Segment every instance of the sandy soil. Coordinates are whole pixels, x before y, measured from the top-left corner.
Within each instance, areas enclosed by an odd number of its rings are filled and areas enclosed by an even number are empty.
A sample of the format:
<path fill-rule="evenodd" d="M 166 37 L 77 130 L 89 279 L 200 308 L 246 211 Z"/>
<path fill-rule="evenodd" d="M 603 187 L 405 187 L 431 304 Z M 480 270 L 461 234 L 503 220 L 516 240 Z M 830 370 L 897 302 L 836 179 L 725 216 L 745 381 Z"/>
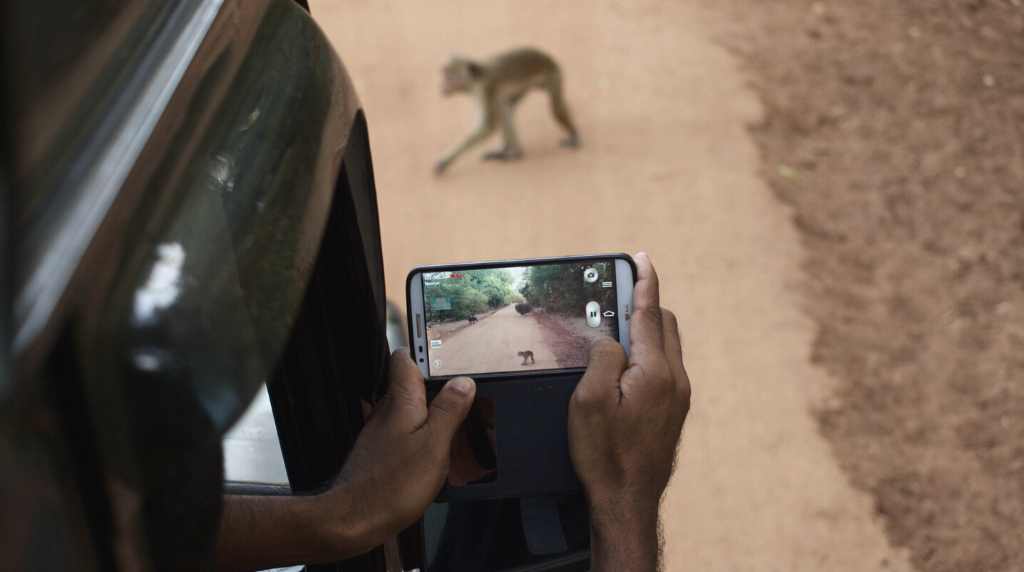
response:
<path fill-rule="evenodd" d="M 313 2 L 313 10 L 349 66 L 368 113 L 379 194 L 389 297 L 402 301 L 405 274 L 415 264 L 644 249 L 651 253 L 663 279 L 663 303 L 680 314 L 695 394 L 678 468 L 664 505 L 667 570 L 904 570 L 906 557 L 889 546 L 868 496 L 849 485 L 810 411 L 831 382 L 827 374 L 809 361 L 816 325 L 803 314 L 797 289 L 803 253 L 785 208 L 758 177 L 759 156 L 746 126 L 761 119 L 762 109 L 733 57 L 710 36 L 716 25 L 697 0 L 588 4 L 530 1 L 448 2 L 440 12 L 435 4 L 385 2 Z M 540 45 L 555 55 L 564 67 L 567 95 L 582 132 L 584 147 L 576 152 L 558 147 L 559 134 L 542 97 L 527 98 L 519 113 L 520 135 L 528 157 L 516 164 L 485 164 L 472 155 L 439 180 L 429 173 L 438 155 L 470 129 L 477 115 L 470 100 L 439 97 L 439 68 L 452 52 L 482 55 L 522 44 Z"/>
<path fill-rule="evenodd" d="M 554 369 L 558 367 L 555 356 L 543 342 L 544 336 L 541 326 L 529 315 L 520 315 L 515 309 L 514 304 L 510 304 L 487 317 L 458 330 L 443 341 L 442 346 L 428 350 L 432 361 L 431 374 L 438 375 L 477 372 L 499 372 L 538 369 Z M 524 358 L 517 354 L 521 351 L 533 351 L 534 361 L 522 366 Z"/>
<path fill-rule="evenodd" d="M 812 357 L 842 381 L 818 412 L 819 423 L 854 483 L 873 495 L 894 543 L 911 548 L 915 567 L 931 572 L 1024 571 L 1024 129 L 1024 4 L 1018 1 L 895 2 L 890 0 L 838 2 L 788 0 L 770 3 L 730 2 L 728 43 L 745 55 L 752 78 L 769 111 L 754 132 L 764 155 L 764 173 L 781 199 L 791 204 L 807 250 L 807 310 L 821 324 Z"/>

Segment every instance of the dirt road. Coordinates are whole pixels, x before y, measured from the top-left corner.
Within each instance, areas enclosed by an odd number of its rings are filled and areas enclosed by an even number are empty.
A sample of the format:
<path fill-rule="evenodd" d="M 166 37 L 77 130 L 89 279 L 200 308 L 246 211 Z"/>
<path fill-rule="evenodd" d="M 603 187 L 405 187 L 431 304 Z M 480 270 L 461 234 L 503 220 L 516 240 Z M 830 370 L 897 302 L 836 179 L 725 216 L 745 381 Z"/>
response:
<path fill-rule="evenodd" d="M 725 571 L 905 570 L 905 556 L 890 549 L 868 498 L 850 488 L 808 411 L 832 381 L 808 360 L 815 327 L 803 314 L 795 291 L 802 254 L 787 212 L 758 178 L 758 155 L 746 129 L 762 112 L 730 54 L 713 40 L 716 23 L 697 0 L 589 4 L 517 1 L 425 3 L 313 1 L 313 11 L 346 61 L 367 109 L 379 195 L 389 296 L 404 301 L 404 274 L 416 264 L 643 249 L 650 252 L 663 280 L 663 304 L 679 313 L 695 396 L 676 473 L 664 506 L 667 569 Z M 527 97 L 517 116 L 527 159 L 515 164 L 482 163 L 475 152 L 438 179 L 430 174 L 436 157 L 470 130 L 477 114 L 467 99 L 443 99 L 439 93 L 439 68 L 454 51 L 477 55 L 531 43 L 553 52 L 564 67 L 567 96 L 585 142 L 578 152 L 558 148 L 559 134 L 542 96 Z"/>
<path fill-rule="evenodd" d="M 521 315 L 515 310 L 513 303 L 486 317 L 457 331 L 438 348 L 430 350 L 431 360 L 440 360 L 440 364 L 436 361 L 431 369 L 432 373 L 439 374 L 475 372 L 498 372 L 537 369 L 553 369 L 558 367 L 555 355 L 544 345 L 542 328 L 533 317 Z M 532 351 L 535 361 L 522 366 L 524 359 L 517 354 L 521 351 Z"/>

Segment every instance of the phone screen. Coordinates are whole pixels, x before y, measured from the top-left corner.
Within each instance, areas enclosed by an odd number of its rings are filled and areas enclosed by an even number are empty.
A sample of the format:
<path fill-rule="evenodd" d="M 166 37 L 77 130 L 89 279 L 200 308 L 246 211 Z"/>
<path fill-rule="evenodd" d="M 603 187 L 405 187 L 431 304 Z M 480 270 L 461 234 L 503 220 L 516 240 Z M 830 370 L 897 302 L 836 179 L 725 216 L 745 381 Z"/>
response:
<path fill-rule="evenodd" d="M 482 269 L 448 270 L 421 274 L 427 343 L 428 370 L 431 376 L 441 376 L 520 372 L 526 370 L 549 370 L 585 367 L 590 343 L 603 336 L 619 341 L 615 265 L 614 259 L 545 263 Z"/>

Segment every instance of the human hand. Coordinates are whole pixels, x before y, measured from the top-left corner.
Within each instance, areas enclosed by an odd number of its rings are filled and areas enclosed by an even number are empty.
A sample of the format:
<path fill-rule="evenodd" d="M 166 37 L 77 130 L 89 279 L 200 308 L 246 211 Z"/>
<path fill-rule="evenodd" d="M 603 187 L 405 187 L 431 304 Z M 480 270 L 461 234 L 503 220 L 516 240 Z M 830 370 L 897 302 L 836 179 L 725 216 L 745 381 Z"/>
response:
<path fill-rule="evenodd" d="M 451 379 L 428 406 L 423 377 L 404 349 L 393 353 L 390 360 L 388 393 L 374 408 L 336 481 L 320 500 L 325 507 L 335 507 L 335 518 L 328 535 L 350 556 L 371 549 L 420 518 L 442 487 L 449 469 L 450 450 L 454 435 L 469 411 L 475 397 L 475 383 L 466 377 Z"/>
<path fill-rule="evenodd" d="M 591 509 L 593 528 L 594 569 L 653 570 L 657 567 L 658 541 L 658 508 L 673 469 L 677 446 L 690 402 L 690 385 L 684 367 L 676 317 L 660 307 L 658 278 L 648 257 L 642 253 L 636 256 L 638 278 L 634 290 L 633 312 L 630 325 L 631 355 L 627 358 L 622 347 L 613 341 L 603 340 L 592 346 L 587 370 L 571 397 L 569 413 L 569 437 L 572 460 L 586 492 Z"/>

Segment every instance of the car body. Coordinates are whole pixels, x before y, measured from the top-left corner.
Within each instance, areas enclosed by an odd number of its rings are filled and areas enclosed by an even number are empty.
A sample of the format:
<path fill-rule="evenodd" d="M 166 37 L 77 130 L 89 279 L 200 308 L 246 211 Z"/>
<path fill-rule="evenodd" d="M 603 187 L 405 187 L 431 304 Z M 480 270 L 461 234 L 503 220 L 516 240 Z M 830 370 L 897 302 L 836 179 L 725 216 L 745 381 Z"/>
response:
<path fill-rule="evenodd" d="M 302 6 L 289 0 L 185 0 L 177 2 L 78 0 L 48 3 L 49 11 L 29 2 L 6 6 L 4 118 L 4 229 L 12 259 L 4 262 L 4 284 L 13 302 L 3 324 L 9 350 L 0 384 L 0 460 L 5 468 L 0 490 L 5 500 L 2 552 L 18 569 L 174 568 L 197 550 L 209 552 L 221 493 L 220 440 L 264 382 L 290 376 L 302 352 L 323 351 L 296 340 L 329 339 L 350 376 L 320 377 L 293 390 L 287 381 L 272 384 L 275 401 L 289 401 L 291 417 L 277 419 L 292 493 L 317 488 L 336 474 L 344 455 L 310 455 L 310 451 L 347 451 L 362 424 L 357 397 L 369 397 L 385 377 L 384 290 L 375 194 L 365 121 L 350 79 L 333 48 Z M 321 336 L 304 309 L 320 286 L 360 307 L 364 323 L 380 325 L 351 341 Z M 321 263 L 328 255 L 359 262 L 364 279 L 353 281 Z M 380 554 L 363 558 L 354 569 L 381 570 Z M 337 305 L 322 316 L 347 320 L 353 313 Z M 334 394 L 328 405 L 305 392 Z"/>
<path fill-rule="evenodd" d="M 402 318 L 387 320 L 379 221 L 366 118 L 343 63 L 302 3 L 289 0 L 57 0 L 45 4 L 21 2 L 5 5 L 0 115 L 0 297 L 0 372 L 0 557 L 13 570 L 185 570 L 212 553 L 223 493 L 305 494 L 322 489 L 336 477 L 363 424 L 362 404 L 386 392 L 389 341 L 401 338 Z M 501 533 L 485 540 L 517 570 L 583 570 L 590 554 L 574 544 L 570 553 L 539 556 L 509 537 L 539 512 L 535 503 L 506 499 L 482 507 L 434 505 L 425 518 L 388 547 L 342 563 L 308 567 L 312 570 L 379 571 L 423 567 L 428 546 L 489 529 L 478 525 L 477 513 Z M 222 440 L 265 386 L 288 483 L 224 482 Z M 562 535 L 534 529 L 529 543 L 549 546 Z M 586 515 L 575 520 L 581 543 L 588 538 Z"/>

